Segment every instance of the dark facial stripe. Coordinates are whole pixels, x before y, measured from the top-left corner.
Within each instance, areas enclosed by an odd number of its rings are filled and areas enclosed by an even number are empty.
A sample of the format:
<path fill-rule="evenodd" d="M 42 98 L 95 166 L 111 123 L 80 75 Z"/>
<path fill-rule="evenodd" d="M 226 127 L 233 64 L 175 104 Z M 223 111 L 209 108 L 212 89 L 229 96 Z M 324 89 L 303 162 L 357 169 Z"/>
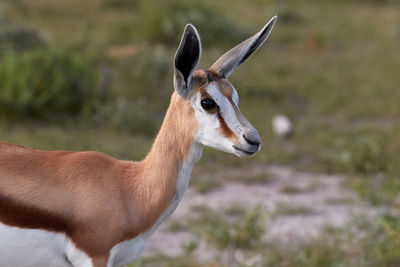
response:
<path fill-rule="evenodd" d="M 218 118 L 220 126 L 220 130 L 221 134 L 229 139 L 234 139 L 236 140 L 237 138 L 233 131 L 232 131 L 226 123 L 224 119 L 221 115 L 218 115 Z"/>

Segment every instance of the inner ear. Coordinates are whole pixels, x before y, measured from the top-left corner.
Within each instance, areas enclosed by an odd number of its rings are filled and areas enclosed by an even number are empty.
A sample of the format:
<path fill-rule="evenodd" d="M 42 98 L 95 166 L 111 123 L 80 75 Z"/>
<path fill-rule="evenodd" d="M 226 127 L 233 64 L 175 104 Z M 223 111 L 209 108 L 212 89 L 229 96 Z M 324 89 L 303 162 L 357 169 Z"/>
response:
<path fill-rule="evenodd" d="M 177 70 L 181 73 L 186 84 L 186 87 L 188 87 L 189 81 L 188 80 L 190 77 L 198 62 L 200 55 L 200 50 L 199 48 L 200 44 L 198 40 L 195 35 L 188 35 L 184 40 L 177 53 L 179 56 L 175 57 L 175 66 Z"/>
<path fill-rule="evenodd" d="M 175 72 L 174 81 L 175 89 L 181 96 L 186 97 L 188 94 L 189 89 L 191 89 L 193 77 L 192 76 L 195 69 L 199 61 L 201 54 L 201 45 L 200 38 L 196 30 L 192 24 L 187 24 L 185 28 L 180 44 L 175 56 L 174 62 Z"/>

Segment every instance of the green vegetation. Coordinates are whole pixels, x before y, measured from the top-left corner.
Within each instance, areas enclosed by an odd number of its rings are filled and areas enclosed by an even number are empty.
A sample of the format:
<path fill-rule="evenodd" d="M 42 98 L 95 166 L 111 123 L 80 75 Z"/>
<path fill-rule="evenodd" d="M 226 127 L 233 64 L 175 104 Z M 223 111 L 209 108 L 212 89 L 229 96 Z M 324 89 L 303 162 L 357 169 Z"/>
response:
<path fill-rule="evenodd" d="M 361 230 L 366 231 L 368 234 L 363 238 L 360 241 L 365 252 L 365 258 L 366 262 L 374 263 L 373 266 L 396 266 L 400 264 L 400 229 L 399 216 L 395 215 L 385 214 L 379 218 L 378 222 L 374 226 L 367 223 L 361 223 Z"/>
<path fill-rule="evenodd" d="M 206 193 L 214 189 L 221 187 L 221 183 L 220 181 L 212 180 L 200 180 L 196 182 L 196 188 L 199 193 Z"/>
<path fill-rule="evenodd" d="M 188 3 L 187 1 L 179 0 L 171 0 L 167 1 L 159 0 L 153 1 L 140 1 L 135 13 L 137 19 L 136 23 L 140 27 L 129 30 L 141 40 L 144 39 L 153 43 L 159 43 L 171 45 L 173 49 L 180 40 L 181 36 L 177 33 L 182 31 L 182 26 L 190 22 L 200 29 L 204 29 L 201 35 L 203 42 L 208 47 L 211 45 L 231 44 L 240 42 L 252 33 L 235 24 L 230 20 L 226 19 L 221 11 L 204 4 L 203 2 Z M 147 19 L 142 19 L 144 14 Z"/>
<path fill-rule="evenodd" d="M 285 185 L 280 188 L 280 192 L 286 194 L 298 194 L 304 192 L 304 189 L 294 185 Z"/>
<path fill-rule="evenodd" d="M 95 64 L 82 53 L 75 54 L 67 51 L 57 52 L 44 50 L 28 51 L 21 54 L 9 53 L 1 55 L 0 74 L 0 116 L 5 117 L 53 117 L 65 114 L 90 114 L 93 108 L 97 105 L 100 100 L 101 95 L 98 91 L 96 81 L 97 81 L 98 71 Z"/>
<path fill-rule="evenodd" d="M 313 213 L 314 212 L 312 209 L 299 205 L 297 205 L 293 206 L 282 203 L 276 207 L 276 211 L 270 216 L 276 216 L 274 217 L 283 216 L 295 216 L 308 215 Z"/>
<path fill-rule="evenodd" d="M 391 206 L 399 206 L 400 204 L 399 194 L 400 190 L 400 176 L 396 175 L 392 175 L 378 174 L 379 175 L 356 176 L 352 177 L 349 181 L 351 188 L 358 192 L 360 196 L 364 198 L 374 205 L 381 205 L 383 204 Z"/>
<path fill-rule="evenodd" d="M 227 176 L 222 178 L 228 181 L 239 182 L 245 184 L 261 184 L 271 182 L 272 178 L 270 177 L 268 173 L 254 173 L 256 174 L 248 173 L 242 173 L 238 172 L 240 173 L 229 175 L 230 176 L 226 175 Z"/>
<path fill-rule="evenodd" d="M 320 186 L 319 183 L 313 183 L 305 187 L 302 187 L 290 184 L 284 185 L 281 187 L 279 191 L 284 194 L 298 194 L 312 192 L 314 191 Z"/>
<path fill-rule="evenodd" d="M 45 45 L 42 37 L 35 31 L 27 27 L 12 24 L 12 23 L 0 15 L 0 53 L 4 53 L 6 51 L 21 51 L 34 48 L 42 47 Z"/>
<path fill-rule="evenodd" d="M 258 206 L 246 212 L 242 209 L 234 207 L 224 212 L 217 212 L 205 206 L 196 206 L 192 208 L 194 213 L 193 217 L 188 219 L 185 227 L 200 237 L 208 243 L 215 245 L 218 249 L 226 249 L 231 246 L 235 248 L 252 248 L 256 246 L 260 243 L 264 230 L 264 226 L 262 210 L 261 206 Z"/>
<path fill-rule="evenodd" d="M 135 264 L 128 265 L 127 267 L 183 267 L 210 267 L 221 266 L 221 264 L 216 261 L 212 261 L 207 263 L 202 263 L 197 260 L 194 256 L 188 255 L 181 256 L 175 257 L 169 257 L 162 255 L 157 255 L 155 256 L 146 258 L 142 260 Z"/>

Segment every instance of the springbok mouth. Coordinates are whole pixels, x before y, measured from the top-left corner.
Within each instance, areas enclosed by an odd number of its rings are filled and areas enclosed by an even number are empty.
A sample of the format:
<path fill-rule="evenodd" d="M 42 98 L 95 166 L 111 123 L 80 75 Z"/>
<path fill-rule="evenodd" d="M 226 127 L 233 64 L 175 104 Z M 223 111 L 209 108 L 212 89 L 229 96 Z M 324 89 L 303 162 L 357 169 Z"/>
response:
<path fill-rule="evenodd" d="M 240 151 L 248 155 L 252 155 L 256 153 L 258 149 L 255 149 L 257 150 L 251 152 L 251 151 L 244 150 L 234 145 L 231 146 L 236 150 Z"/>

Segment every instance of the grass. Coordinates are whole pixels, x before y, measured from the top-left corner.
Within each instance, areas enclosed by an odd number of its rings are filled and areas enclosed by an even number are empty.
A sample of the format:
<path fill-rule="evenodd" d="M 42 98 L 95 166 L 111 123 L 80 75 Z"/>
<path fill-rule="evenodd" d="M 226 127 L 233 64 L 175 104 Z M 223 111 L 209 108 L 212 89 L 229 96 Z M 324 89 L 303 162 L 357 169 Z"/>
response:
<path fill-rule="evenodd" d="M 14 143 L 20 143 L 34 148 L 78 151 L 85 150 L 95 150 L 112 155 L 112 156 L 123 159 L 141 159 L 147 154 L 149 145 L 151 144 L 151 140 L 141 136 L 133 136 L 127 133 L 118 133 L 118 139 L 112 138 L 117 135 L 116 130 L 110 129 L 106 129 L 95 127 L 88 127 L 80 123 L 67 123 L 63 127 L 57 126 L 44 125 L 39 122 L 35 123 L 27 123 L 24 125 L 14 125 L 3 121 L 0 128 L 0 134 L 3 140 Z"/>
<path fill-rule="evenodd" d="M 379 175 L 354 176 L 349 182 L 349 186 L 358 193 L 361 197 L 365 199 L 370 203 L 374 205 L 385 205 L 399 207 L 400 205 L 399 193 L 400 191 L 400 180 L 398 175 L 393 175 L 377 174 Z"/>
<path fill-rule="evenodd" d="M 313 192 L 318 189 L 319 185 L 320 187 L 319 183 L 313 183 L 311 184 L 310 184 L 305 187 L 298 186 L 290 184 L 283 185 L 279 190 L 280 193 L 287 194 L 299 194 Z"/>
<path fill-rule="evenodd" d="M 264 184 L 272 181 L 274 179 L 267 173 L 241 173 L 239 172 L 238 174 L 234 174 L 224 177 L 224 179 L 228 181 L 237 182 L 249 185 L 254 184 Z"/>
<path fill-rule="evenodd" d="M 222 186 L 221 182 L 220 181 L 212 180 L 200 180 L 196 182 L 196 188 L 198 192 L 204 194 L 209 192 Z"/>
<path fill-rule="evenodd" d="M 296 216 L 309 215 L 314 213 L 315 212 L 313 209 L 300 205 L 290 205 L 282 203 L 283 204 L 278 205 L 275 210 L 272 214 L 271 216 L 275 217 L 286 216 Z"/>
<path fill-rule="evenodd" d="M 169 224 L 168 230 L 171 232 L 177 232 L 187 230 L 185 224 L 179 221 L 173 220 L 175 221 L 171 221 Z"/>
<path fill-rule="evenodd" d="M 149 257 L 139 261 L 138 263 L 129 265 L 126 267 L 140 267 L 144 266 L 149 267 L 202 267 L 221 267 L 224 266 L 216 261 L 204 262 L 200 262 L 194 257 L 190 255 L 186 255 L 174 257 L 168 257 L 164 255 L 154 255 L 156 256 Z"/>
<path fill-rule="evenodd" d="M 326 200 L 326 203 L 330 205 L 335 205 L 339 206 L 342 205 L 346 205 L 354 203 L 355 199 L 351 198 L 330 198 Z"/>
<path fill-rule="evenodd" d="M 205 206 L 196 206 L 192 208 L 194 216 L 188 219 L 185 224 L 187 229 L 204 240 L 220 249 L 224 250 L 231 246 L 238 248 L 251 248 L 255 246 L 260 242 L 265 230 L 265 224 L 261 210 L 261 206 L 258 206 L 245 212 L 242 208 L 235 206 L 223 212 L 213 210 Z"/>
<path fill-rule="evenodd" d="M 282 186 L 279 190 L 280 193 L 289 194 L 299 194 L 305 191 L 304 190 L 304 189 L 294 185 L 286 185 Z"/>
<path fill-rule="evenodd" d="M 213 171 L 207 170 L 207 174 L 201 176 L 201 173 L 206 173 L 205 169 L 201 169 L 200 171 L 195 171 L 192 176 L 191 180 L 191 184 L 195 187 L 198 192 L 204 194 L 212 191 L 222 187 L 225 182 L 230 182 L 241 183 L 245 185 L 250 185 L 265 184 L 270 182 L 274 180 L 269 174 L 264 172 L 262 173 L 251 173 L 240 171 L 240 169 L 231 170 L 227 173 L 218 172 L 218 170 Z"/>

